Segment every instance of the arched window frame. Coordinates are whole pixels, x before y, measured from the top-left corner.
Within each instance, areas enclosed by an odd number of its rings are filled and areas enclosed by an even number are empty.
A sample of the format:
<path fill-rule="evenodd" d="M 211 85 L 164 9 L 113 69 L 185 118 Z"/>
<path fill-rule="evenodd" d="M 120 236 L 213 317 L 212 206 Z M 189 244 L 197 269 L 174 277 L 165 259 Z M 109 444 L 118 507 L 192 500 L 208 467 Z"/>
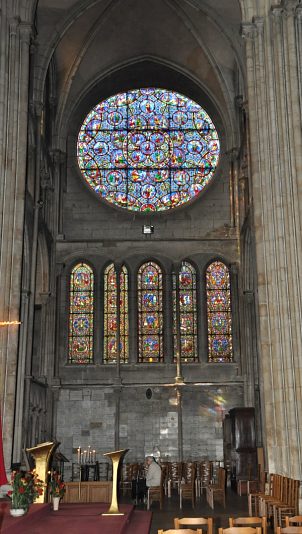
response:
<path fill-rule="evenodd" d="M 226 261 L 222 258 L 218 257 L 212 259 L 207 264 L 204 272 L 206 313 L 207 350 L 208 360 L 209 363 L 232 363 L 234 360 L 233 333 L 232 297 L 231 274 L 230 267 Z M 221 305 L 221 310 L 218 305 L 216 311 L 209 310 L 209 297 L 211 292 L 219 291 L 219 287 L 215 288 L 209 288 L 207 277 L 209 268 L 217 262 L 221 263 L 227 270 L 228 281 L 225 288 L 221 288 L 221 290 L 225 295 L 228 306 Z M 210 341 L 215 338 L 221 341 L 223 334 L 220 335 L 213 333 L 212 327 L 210 320 L 215 314 L 226 313 L 226 320 L 228 324 L 228 331 L 223 335 L 229 339 L 229 350 L 223 355 L 215 357 Z"/>
<path fill-rule="evenodd" d="M 178 274 L 179 279 L 178 288 L 178 295 L 177 293 L 176 274 L 172 273 L 172 295 L 173 317 L 173 359 L 176 363 L 177 343 L 177 329 L 179 328 L 181 350 L 180 348 L 182 363 L 196 363 L 199 361 L 198 350 L 198 320 L 199 312 L 197 292 L 197 269 L 193 262 L 189 259 L 185 259 L 181 262 Z M 181 283 L 181 273 L 184 266 L 188 266 L 192 276 L 192 282 L 186 291 L 184 284 Z M 191 307 L 190 304 L 190 299 L 188 300 L 189 304 L 189 309 L 187 310 L 182 307 L 181 295 L 185 295 L 186 293 L 190 293 L 191 301 Z M 179 312 L 180 316 L 180 324 L 177 326 L 176 309 L 176 299 L 179 299 L 180 304 L 180 308 Z M 186 330 L 185 322 L 192 321 L 192 327 L 187 328 L 187 333 Z M 192 351 L 189 350 L 190 346 L 192 347 Z"/>
<path fill-rule="evenodd" d="M 68 363 L 72 365 L 88 365 L 94 363 L 94 337 L 95 303 L 95 272 L 93 267 L 90 262 L 85 259 L 80 259 L 74 263 L 69 270 L 68 279 L 68 326 Z M 90 272 L 90 278 L 89 289 L 82 291 L 82 293 L 90 293 L 87 296 L 90 301 L 89 308 L 90 306 L 90 312 L 73 309 L 72 296 L 78 292 L 73 289 L 73 285 L 72 279 L 78 267 L 85 266 Z M 72 332 L 73 324 L 73 317 L 77 315 L 80 317 L 86 314 L 89 316 L 90 324 L 88 327 L 88 334 L 82 336 L 76 335 Z M 77 359 L 73 357 L 73 340 L 81 337 L 88 340 L 88 356 L 83 361 L 79 358 Z"/>
<path fill-rule="evenodd" d="M 140 264 L 137 273 L 137 327 L 138 351 L 138 363 L 163 363 L 164 359 L 164 323 L 165 319 L 164 314 L 164 290 L 163 286 L 164 272 L 162 267 L 158 261 L 149 258 Z M 152 311 L 158 314 L 158 324 L 157 333 L 151 330 L 149 335 L 155 342 L 156 336 L 158 340 L 158 356 L 156 359 L 153 355 L 148 356 L 144 356 L 143 344 L 145 339 L 148 335 L 143 327 L 143 317 L 147 318 L 148 310 L 142 304 L 144 285 L 141 280 L 145 268 L 147 268 L 148 264 L 150 264 L 158 269 L 158 280 L 157 289 L 149 288 L 151 296 L 153 292 L 157 292 L 159 306 L 150 309 L 150 317 Z M 147 286 L 145 289 L 148 290 Z"/>
<path fill-rule="evenodd" d="M 120 268 L 120 281 L 122 278 L 124 282 L 120 282 L 120 302 L 125 303 L 120 312 L 120 323 L 121 327 L 120 332 L 120 344 L 121 348 L 120 359 L 121 363 L 129 363 L 129 271 L 124 262 Z M 109 269 L 114 271 L 117 284 L 116 266 L 113 261 L 104 267 L 103 278 L 103 322 L 103 364 L 112 364 L 116 363 L 117 359 L 108 357 L 109 349 L 109 338 L 111 337 L 112 342 L 114 333 L 109 334 L 108 322 L 110 319 L 109 315 L 112 315 L 111 320 L 114 320 L 114 309 L 115 311 L 115 320 L 117 324 L 117 308 L 116 303 L 117 296 L 115 293 L 115 306 L 113 305 L 110 313 L 107 309 L 111 307 L 108 301 L 110 294 L 114 294 L 113 290 L 108 289 L 108 279 Z M 117 336 L 117 325 L 116 326 L 116 338 Z M 117 291 L 117 287 L 116 285 L 115 291 Z M 116 347 L 116 340 L 114 346 Z"/>

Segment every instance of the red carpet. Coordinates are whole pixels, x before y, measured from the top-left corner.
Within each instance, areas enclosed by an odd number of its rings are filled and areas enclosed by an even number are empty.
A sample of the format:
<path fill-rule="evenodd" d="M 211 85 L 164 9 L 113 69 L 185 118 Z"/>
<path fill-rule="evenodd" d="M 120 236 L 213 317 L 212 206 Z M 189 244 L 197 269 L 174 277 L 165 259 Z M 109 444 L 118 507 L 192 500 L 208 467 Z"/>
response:
<path fill-rule="evenodd" d="M 50 504 L 40 504 L 32 505 L 28 513 L 24 516 L 20 518 L 14 518 L 10 516 L 9 511 L 10 504 L 6 502 L 1 502 L 0 507 L 1 512 L 0 519 L 0 530 L 1 534 L 149 534 L 152 514 L 149 512 L 135 511 L 133 506 L 129 505 L 120 505 L 120 510 L 126 515 L 122 516 L 101 516 L 100 513 L 108 511 L 108 504 L 61 504 L 58 512 L 53 512 Z"/>

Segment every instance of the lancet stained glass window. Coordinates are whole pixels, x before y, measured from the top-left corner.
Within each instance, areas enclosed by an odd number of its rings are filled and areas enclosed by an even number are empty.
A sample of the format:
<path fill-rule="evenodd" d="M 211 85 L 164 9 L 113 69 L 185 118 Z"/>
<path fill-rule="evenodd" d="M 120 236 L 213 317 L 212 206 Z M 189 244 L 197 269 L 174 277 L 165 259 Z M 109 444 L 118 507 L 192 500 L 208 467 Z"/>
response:
<path fill-rule="evenodd" d="M 232 337 L 231 297 L 230 280 L 229 268 L 222 261 L 215 261 L 208 266 L 206 273 L 207 312 L 208 334 L 208 356 L 210 362 L 231 362 L 233 358 Z"/>
<path fill-rule="evenodd" d="M 93 329 L 94 315 L 93 311 L 94 303 L 94 279 L 93 272 L 90 266 L 84 263 L 78 263 L 72 270 L 70 278 L 70 302 L 69 325 L 69 363 L 78 364 L 88 364 L 93 362 Z"/>
<path fill-rule="evenodd" d="M 117 303 L 117 274 L 114 264 L 110 264 L 105 270 L 104 277 L 104 363 L 116 363 L 117 359 L 117 342 L 118 326 Z M 128 317 L 128 274 L 126 266 L 122 266 L 120 274 L 120 300 L 119 304 L 120 322 L 120 363 L 128 363 L 128 338 L 129 334 Z"/>
<path fill-rule="evenodd" d="M 177 345 L 177 314 L 176 310 L 177 302 L 179 298 L 180 318 L 180 334 L 181 358 L 182 362 L 194 362 L 198 361 L 197 332 L 197 316 L 196 293 L 196 272 L 193 266 L 188 262 L 182 262 L 181 268 L 179 274 L 178 294 L 177 295 L 176 274 L 173 275 L 173 328 L 174 350 L 174 361 L 176 361 Z"/>
<path fill-rule="evenodd" d="M 141 266 L 138 273 L 138 344 L 139 362 L 144 363 L 163 362 L 163 299 L 162 272 L 160 268 L 156 263 L 149 261 Z"/>
<path fill-rule="evenodd" d="M 119 207 L 135 211 L 148 212 L 168 210 L 180 206 L 197 197 L 211 180 L 218 163 L 220 147 L 217 131 L 210 117 L 202 107 L 192 100 L 176 92 L 157 88 L 143 88 L 117 94 L 97 104 L 86 117 L 79 133 L 77 147 L 78 162 L 82 175 L 89 186 L 98 196 Z"/>

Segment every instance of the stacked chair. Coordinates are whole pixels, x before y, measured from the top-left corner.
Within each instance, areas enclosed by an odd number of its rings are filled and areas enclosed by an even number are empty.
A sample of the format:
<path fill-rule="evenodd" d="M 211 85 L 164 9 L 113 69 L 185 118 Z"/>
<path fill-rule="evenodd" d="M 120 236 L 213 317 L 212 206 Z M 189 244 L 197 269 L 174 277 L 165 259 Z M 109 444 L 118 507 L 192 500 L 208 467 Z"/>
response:
<path fill-rule="evenodd" d="M 217 477 L 218 477 L 217 484 L 213 484 L 209 485 L 206 489 L 206 493 L 207 501 L 210 507 L 214 510 L 214 504 L 215 500 L 220 500 L 225 509 L 225 493 L 226 477 L 226 473 L 225 468 L 218 468 Z"/>
<path fill-rule="evenodd" d="M 195 464 L 191 463 L 186 465 L 186 469 L 183 470 L 183 476 L 179 488 L 179 497 L 180 499 L 179 504 L 181 510 L 182 508 L 182 503 L 183 499 L 190 499 L 192 503 L 192 508 L 195 509 L 195 477 L 196 469 Z"/>

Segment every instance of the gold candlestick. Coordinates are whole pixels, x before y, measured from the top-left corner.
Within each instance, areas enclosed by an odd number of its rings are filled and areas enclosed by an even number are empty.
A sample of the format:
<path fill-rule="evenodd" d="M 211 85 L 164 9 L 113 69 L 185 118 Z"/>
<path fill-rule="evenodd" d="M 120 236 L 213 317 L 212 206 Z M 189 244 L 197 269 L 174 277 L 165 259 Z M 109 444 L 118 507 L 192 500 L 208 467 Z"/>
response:
<path fill-rule="evenodd" d="M 114 452 L 105 453 L 104 456 L 111 458 L 113 467 L 112 495 L 111 505 L 108 512 L 101 514 L 105 516 L 112 515 L 125 515 L 119 511 L 117 498 L 118 474 L 118 468 L 121 461 L 129 450 L 130 449 L 122 449 L 124 450 L 112 451 Z"/>

